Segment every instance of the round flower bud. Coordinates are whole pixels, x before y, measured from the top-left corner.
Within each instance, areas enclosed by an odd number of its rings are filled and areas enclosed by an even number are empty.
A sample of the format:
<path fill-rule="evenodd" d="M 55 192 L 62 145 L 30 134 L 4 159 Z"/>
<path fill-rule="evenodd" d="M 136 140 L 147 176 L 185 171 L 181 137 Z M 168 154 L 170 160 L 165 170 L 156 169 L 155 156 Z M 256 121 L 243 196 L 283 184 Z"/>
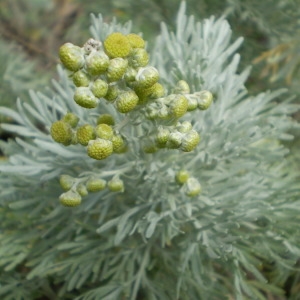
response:
<path fill-rule="evenodd" d="M 133 68 L 132 67 L 128 67 L 126 70 L 125 75 L 124 73 L 124 78 L 127 83 L 131 83 L 131 82 L 135 81 L 135 78 L 137 74 L 137 71 Z"/>
<path fill-rule="evenodd" d="M 82 198 L 83 197 L 84 197 L 88 195 L 88 191 L 86 187 L 83 183 L 80 183 L 76 188 L 76 190 Z"/>
<path fill-rule="evenodd" d="M 192 128 L 192 124 L 190 122 L 186 121 L 185 121 L 181 123 L 180 122 L 176 125 L 176 129 L 180 132 L 182 133 L 186 133 L 190 131 Z"/>
<path fill-rule="evenodd" d="M 108 180 L 107 187 L 108 187 L 110 191 L 115 192 L 123 192 L 124 190 L 124 184 L 122 180 L 117 177 L 113 177 L 109 182 Z"/>
<path fill-rule="evenodd" d="M 78 128 L 76 133 L 77 137 L 77 141 L 82 145 L 87 146 L 90 140 L 94 140 L 96 137 L 93 126 L 90 125 L 90 124 L 86 124 Z"/>
<path fill-rule="evenodd" d="M 159 127 L 155 139 L 156 144 L 159 148 L 163 148 L 165 147 L 170 135 L 170 131 L 167 128 Z"/>
<path fill-rule="evenodd" d="M 187 98 L 184 96 L 179 94 L 177 95 L 171 95 L 175 97 L 174 98 L 172 102 L 170 107 L 171 109 L 171 115 L 176 118 L 180 118 L 181 117 L 187 112 L 188 102 Z"/>
<path fill-rule="evenodd" d="M 126 36 L 132 48 L 144 48 L 145 46 L 145 42 L 143 38 L 136 34 L 132 33 L 131 33 L 127 35 Z"/>
<path fill-rule="evenodd" d="M 86 187 L 89 192 L 97 192 L 102 190 L 105 189 L 106 185 L 106 181 L 103 179 L 94 178 L 90 178 L 86 183 Z"/>
<path fill-rule="evenodd" d="M 155 83 L 154 85 L 148 88 L 146 88 L 136 85 L 134 86 L 134 90 L 137 95 L 139 99 L 138 105 L 139 104 L 143 104 L 147 102 L 147 101 L 150 97 L 154 91 Z"/>
<path fill-rule="evenodd" d="M 74 114 L 70 112 L 69 112 L 63 117 L 62 121 L 63 121 L 67 123 L 73 128 L 75 128 L 77 125 L 79 121 L 79 117 Z"/>
<path fill-rule="evenodd" d="M 81 196 L 76 192 L 72 190 L 70 190 L 60 195 L 59 199 L 61 204 L 67 207 L 75 207 L 81 204 L 81 200 L 82 200 Z"/>
<path fill-rule="evenodd" d="M 188 106 L 187 111 L 195 111 L 193 110 L 197 109 L 198 105 L 198 102 L 196 98 L 194 97 L 190 97 L 188 94 L 186 97 L 188 101 Z"/>
<path fill-rule="evenodd" d="M 119 57 L 110 60 L 109 66 L 107 70 L 107 77 L 108 81 L 112 82 L 120 80 L 123 76 L 124 75 L 128 65 L 128 61 L 125 59 Z"/>
<path fill-rule="evenodd" d="M 63 174 L 65 175 L 61 175 L 59 180 L 61 188 L 62 187 L 65 191 L 66 189 L 66 191 L 71 189 L 76 180 L 74 180 L 76 179 L 68 175 Z"/>
<path fill-rule="evenodd" d="M 152 99 L 157 99 L 163 97 L 165 94 L 165 90 L 163 86 L 159 83 L 155 83 L 151 88 L 152 88 L 150 95 L 149 93 L 149 98 Z"/>
<path fill-rule="evenodd" d="M 99 100 L 95 97 L 91 90 L 87 87 L 77 87 L 74 94 L 74 99 L 76 103 L 82 107 L 87 108 L 89 109 L 94 108 L 98 105 Z"/>
<path fill-rule="evenodd" d="M 121 113 L 127 113 L 133 110 L 136 106 L 139 100 L 139 99 L 135 92 L 130 90 L 131 91 L 127 91 L 120 93 L 115 102 L 117 110 Z"/>
<path fill-rule="evenodd" d="M 124 140 L 121 135 L 114 135 L 111 140 L 111 141 L 113 145 L 113 151 L 116 153 L 122 153 L 126 150 L 126 146 Z"/>
<path fill-rule="evenodd" d="M 80 87 L 85 87 L 89 86 L 90 82 L 90 80 L 89 76 L 85 71 L 81 70 L 80 70 L 76 72 L 75 72 L 72 78 L 75 85 L 75 86 Z"/>
<path fill-rule="evenodd" d="M 107 55 L 103 52 L 93 51 L 86 57 L 86 69 L 89 75 L 96 76 L 103 74 L 107 69 L 109 65 L 109 59 Z"/>
<path fill-rule="evenodd" d="M 104 44 L 104 48 L 107 55 L 111 58 L 121 57 L 123 58 L 129 55 L 131 48 L 130 42 L 129 42 L 128 38 L 121 33 L 120 32 L 116 32 L 111 34 L 105 39 Z"/>
<path fill-rule="evenodd" d="M 190 176 L 188 172 L 185 170 L 180 170 L 180 171 L 176 173 L 175 178 L 177 182 L 177 183 L 182 184 L 186 183 Z"/>
<path fill-rule="evenodd" d="M 185 184 L 184 187 L 185 192 L 187 196 L 192 197 L 196 196 L 200 194 L 202 190 L 201 185 L 197 179 L 193 177 L 190 177 Z"/>
<path fill-rule="evenodd" d="M 95 97 L 100 98 L 104 97 L 107 93 L 108 89 L 108 85 L 104 80 L 98 79 L 97 80 L 96 79 L 92 85 L 91 90 Z"/>
<path fill-rule="evenodd" d="M 52 124 L 50 131 L 51 137 L 52 135 L 53 140 L 66 146 L 70 145 L 72 140 L 73 133 L 70 124 L 67 123 L 63 121 L 57 121 Z"/>
<path fill-rule="evenodd" d="M 212 93 L 206 90 L 205 90 L 197 93 L 198 97 L 198 108 L 201 110 L 205 110 L 209 108 L 213 100 L 213 96 Z"/>
<path fill-rule="evenodd" d="M 200 141 L 200 137 L 197 131 L 193 130 L 192 130 L 185 134 L 182 140 L 182 145 L 181 143 L 180 149 L 185 152 L 189 152 L 195 149 L 197 145 L 198 145 Z"/>
<path fill-rule="evenodd" d="M 112 142 L 104 139 L 95 139 L 97 140 L 92 140 L 88 143 L 87 152 L 90 157 L 97 160 L 101 160 L 106 158 L 112 154 L 113 152 L 113 147 Z"/>
<path fill-rule="evenodd" d="M 84 63 L 84 58 L 83 51 L 80 47 L 76 46 L 71 43 L 67 43 L 63 45 L 62 45 L 59 50 L 59 56 L 61 61 L 65 68 L 71 71 L 77 71 L 83 67 Z"/>
<path fill-rule="evenodd" d="M 143 142 L 143 144 L 142 148 L 144 152 L 150 154 L 154 153 L 158 150 L 156 146 L 153 141 L 149 140 L 147 140 Z"/>
<path fill-rule="evenodd" d="M 97 137 L 100 138 L 110 140 L 113 136 L 113 131 L 112 127 L 106 124 L 100 124 L 96 126 L 95 131 Z"/>
<path fill-rule="evenodd" d="M 103 114 L 99 116 L 97 120 L 97 124 L 104 124 L 111 125 L 111 126 L 115 125 L 115 122 L 113 116 L 109 114 Z"/>
<path fill-rule="evenodd" d="M 114 101 L 117 97 L 118 96 L 120 91 L 119 90 L 118 86 L 115 84 L 110 84 L 109 83 L 108 88 L 106 95 L 105 94 L 104 98 L 109 101 Z"/>
<path fill-rule="evenodd" d="M 159 78 L 159 74 L 156 68 L 149 66 L 151 67 L 142 68 L 141 67 L 136 76 L 137 84 L 137 85 L 142 88 L 148 88 L 152 86 L 157 82 Z"/>
<path fill-rule="evenodd" d="M 179 80 L 181 81 L 178 81 L 175 87 L 173 92 L 176 94 L 189 94 L 190 92 L 190 88 L 187 82 L 183 80 Z"/>
<path fill-rule="evenodd" d="M 167 147 L 171 149 L 176 149 L 180 147 L 182 140 L 182 134 L 178 132 L 172 132 L 171 134 L 170 132 L 169 138 L 167 143 Z"/>
<path fill-rule="evenodd" d="M 145 67 L 148 64 L 149 60 L 149 56 L 146 50 L 141 48 L 136 48 L 131 51 L 129 58 L 129 65 L 135 68 L 141 67 Z"/>

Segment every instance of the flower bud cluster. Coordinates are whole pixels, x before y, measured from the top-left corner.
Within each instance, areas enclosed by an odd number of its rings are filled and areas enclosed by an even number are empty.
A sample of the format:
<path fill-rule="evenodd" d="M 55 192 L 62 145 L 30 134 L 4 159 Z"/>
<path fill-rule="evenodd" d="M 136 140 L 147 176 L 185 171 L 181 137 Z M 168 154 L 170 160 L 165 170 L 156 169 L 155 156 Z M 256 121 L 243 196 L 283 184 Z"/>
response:
<path fill-rule="evenodd" d="M 60 184 L 65 192 L 60 195 L 59 199 L 61 204 L 67 207 L 75 207 L 81 204 L 83 197 L 87 196 L 89 192 L 98 192 L 107 189 L 112 192 L 124 192 L 124 184 L 122 180 L 117 176 L 112 177 L 109 181 L 104 180 L 104 179 L 93 176 L 86 177 L 80 178 L 75 178 L 69 175 L 60 175 Z"/>
<path fill-rule="evenodd" d="M 199 195 L 201 193 L 202 189 L 201 185 L 198 180 L 194 177 L 190 177 L 190 174 L 185 170 L 181 170 L 176 173 L 175 178 L 176 182 L 180 185 L 181 185 L 183 190 L 187 196 L 192 197 Z"/>
<path fill-rule="evenodd" d="M 56 142 L 61 143 L 66 146 L 73 144 L 81 144 L 82 146 L 86 146 L 87 154 L 92 158 L 98 160 L 104 159 L 114 153 L 121 153 L 126 151 L 126 144 L 124 138 L 113 128 L 114 120 L 112 116 L 108 114 L 100 115 L 96 127 L 89 124 L 78 126 L 79 118 L 75 115 L 71 113 L 67 113 L 62 119 L 53 123 L 50 130 L 51 136 Z"/>

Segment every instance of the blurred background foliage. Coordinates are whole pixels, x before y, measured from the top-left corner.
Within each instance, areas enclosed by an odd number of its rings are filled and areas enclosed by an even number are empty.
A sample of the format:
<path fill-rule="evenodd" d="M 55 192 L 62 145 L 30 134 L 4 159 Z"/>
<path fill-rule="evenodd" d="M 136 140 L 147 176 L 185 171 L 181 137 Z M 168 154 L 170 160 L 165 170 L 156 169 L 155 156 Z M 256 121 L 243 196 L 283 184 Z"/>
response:
<path fill-rule="evenodd" d="M 75 44 L 82 45 L 89 37 L 90 13 L 96 14 L 101 13 L 109 23 L 115 16 L 120 23 L 132 20 L 134 33 L 142 32 L 150 47 L 153 40 L 160 29 L 160 22 L 164 21 L 168 24 L 174 24 L 174 19 L 179 8 L 180 0 L 95 0 L 0 0 L 0 106 L 14 106 L 18 96 L 26 101 L 29 89 L 43 89 L 49 84 L 50 78 L 56 77 L 56 65 L 58 61 L 58 49 L 64 43 L 69 41 Z M 241 70 L 250 64 L 254 65 L 247 85 L 250 93 L 254 94 L 270 89 L 285 87 L 291 95 L 295 95 L 294 102 L 300 102 L 300 0 L 187 0 L 187 15 L 192 14 L 199 20 L 213 15 L 217 17 L 225 16 L 231 24 L 234 38 L 243 36 L 245 40 L 239 52 L 241 56 Z M 299 169 L 300 156 L 298 150 L 300 145 L 299 133 L 295 132 L 296 138 L 289 146 L 298 165 L 294 164 Z M 289 281 L 299 280 L 299 274 L 294 274 Z M 300 119 L 300 113 L 293 118 Z M 0 132 L 2 138 L 6 138 L 3 132 Z"/>

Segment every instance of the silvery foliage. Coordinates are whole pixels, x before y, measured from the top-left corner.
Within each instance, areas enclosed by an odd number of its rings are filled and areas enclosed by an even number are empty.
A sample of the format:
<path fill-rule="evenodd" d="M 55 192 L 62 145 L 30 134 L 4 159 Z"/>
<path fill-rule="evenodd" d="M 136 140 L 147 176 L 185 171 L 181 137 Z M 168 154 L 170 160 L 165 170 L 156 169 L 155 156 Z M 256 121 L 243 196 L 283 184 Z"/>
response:
<path fill-rule="evenodd" d="M 196 150 L 187 154 L 176 150 L 161 150 L 153 154 L 144 154 L 138 147 L 141 140 L 154 129 L 155 123 L 140 123 L 135 115 L 121 116 L 115 112 L 111 104 L 104 104 L 93 110 L 83 110 L 72 99 L 74 88 L 62 68 L 58 67 L 59 81 L 53 81 L 54 90 L 49 89 L 45 93 L 30 91 L 32 104 L 17 101 L 17 112 L 1 106 L 1 113 L 14 120 L 15 124 L 2 124 L 2 128 L 17 135 L 15 140 L 0 143 L 9 160 L 1 164 L 1 215 L 2 223 L 0 249 L 0 293 L 1 299 L 32 299 L 34 290 L 52 293 L 50 284 L 59 286 L 58 297 L 64 297 L 74 290 L 80 290 L 77 299 L 221 299 L 228 296 L 237 299 L 264 299 L 263 292 L 280 293 L 280 289 L 268 282 L 261 271 L 263 263 L 273 263 L 275 270 L 275 282 L 288 276 L 288 270 L 300 255 L 300 238 L 296 230 L 299 219 L 299 186 L 296 181 L 296 174 L 286 158 L 288 151 L 281 142 L 292 138 L 287 131 L 296 126 L 289 115 L 297 109 L 285 96 L 283 90 L 249 96 L 244 84 L 250 69 L 238 73 L 239 56 L 236 52 L 243 39 L 231 43 L 231 30 L 226 20 L 212 17 L 201 22 L 185 15 L 185 4 L 183 3 L 178 14 L 176 31 L 172 34 L 163 23 L 161 33 L 157 39 L 151 55 L 152 63 L 161 73 L 161 82 L 171 91 L 177 80 L 184 79 L 189 83 L 193 92 L 206 89 L 214 93 L 214 102 L 208 111 L 188 113 L 183 119 L 191 121 L 203 138 Z M 82 124 L 96 120 L 98 113 L 112 113 L 119 124 L 127 124 L 119 128 L 129 141 L 130 149 L 127 153 L 113 156 L 98 162 L 88 157 L 83 147 L 75 145 L 65 147 L 54 142 L 49 135 L 50 125 L 70 110 L 79 116 Z M 106 178 L 119 173 L 125 184 L 126 192 L 117 194 L 106 191 L 89 194 L 78 208 L 70 209 L 60 206 L 58 198 L 62 191 L 57 180 L 62 173 L 77 177 L 96 174 Z M 200 181 L 204 192 L 196 197 L 187 197 L 174 179 L 175 172 L 185 168 Z M 115 21 L 110 25 L 104 24 L 102 16 L 93 16 L 91 31 L 94 37 L 102 39 L 113 31 L 130 32 L 130 23 L 122 26 Z M 15 268 L 23 264 L 23 271 Z"/>

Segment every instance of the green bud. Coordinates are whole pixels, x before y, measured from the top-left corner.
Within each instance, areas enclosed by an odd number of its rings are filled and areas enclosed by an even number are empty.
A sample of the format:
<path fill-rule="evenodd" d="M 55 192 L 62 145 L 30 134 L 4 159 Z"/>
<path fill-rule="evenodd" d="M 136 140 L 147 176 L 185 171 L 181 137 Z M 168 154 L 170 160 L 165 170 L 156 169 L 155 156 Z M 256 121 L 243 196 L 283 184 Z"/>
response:
<path fill-rule="evenodd" d="M 104 47 L 105 51 L 110 58 L 115 58 L 119 57 L 123 58 L 129 55 L 131 48 L 130 42 L 126 36 L 119 32 L 115 32 L 111 34 L 104 40 Z"/>
<path fill-rule="evenodd" d="M 175 87 L 173 92 L 176 94 L 189 94 L 190 92 L 190 88 L 187 82 L 183 80 L 179 80 L 181 81 L 178 81 Z"/>
<path fill-rule="evenodd" d="M 117 110 L 121 113 L 127 113 L 133 110 L 136 106 L 139 100 L 139 99 L 135 92 L 130 90 L 131 91 L 127 91 L 120 93 L 115 102 Z"/>
<path fill-rule="evenodd" d="M 50 133 L 53 139 L 53 140 L 66 146 L 70 145 L 72 141 L 72 138 L 73 134 L 71 126 L 67 123 L 63 121 L 57 121 L 53 123 L 50 129 Z"/>
<path fill-rule="evenodd" d="M 120 58 L 113 58 L 115 59 L 111 59 L 109 65 L 107 72 L 107 78 L 109 82 L 112 82 L 120 80 L 123 76 L 124 75 L 128 65 L 128 61 L 126 59 Z"/>
<path fill-rule="evenodd" d="M 193 130 L 192 130 L 185 134 L 182 140 L 182 145 L 181 143 L 180 149 L 185 152 L 189 152 L 195 149 L 197 145 L 198 145 L 200 141 L 200 137 L 197 131 Z"/>
<path fill-rule="evenodd" d="M 94 178 L 90 178 L 86 183 L 86 187 L 89 192 L 97 192 L 102 190 L 105 189 L 106 185 L 106 181 L 103 179 Z"/>
<path fill-rule="evenodd" d="M 154 153 L 158 150 L 155 144 L 155 143 L 150 140 L 146 140 L 145 142 L 144 140 L 143 146 L 143 148 L 142 146 L 144 152 L 150 154 Z"/>
<path fill-rule="evenodd" d="M 196 110 L 198 106 L 198 102 L 196 97 L 193 97 L 193 93 L 192 95 L 186 95 L 186 97 L 188 101 L 188 106 L 187 111 L 192 111 Z"/>
<path fill-rule="evenodd" d="M 63 45 L 62 45 L 59 50 L 59 56 L 61 61 L 65 68 L 71 71 L 77 71 L 83 67 L 84 63 L 84 58 L 83 51 L 80 47 L 76 46 L 71 43 L 67 43 Z"/>
<path fill-rule="evenodd" d="M 72 190 L 70 190 L 62 194 L 61 195 L 59 198 L 61 204 L 67 207 L 75 207 L 81 204 L 81 200 L 82 200 L 81 196 L 76 192 Z"/>
<path fill-rule="evenodd" d="M 179 118 L 183 116 L 187 111 L 188 105 L 188 101 L 186 97 L 182 95 L 178 94 L 179 95 L 172 94 L 174 95 L 169 95 L 172 96 L 172 100 L 170 108 L 171 110 L 171 115 L 176 118 Z"/>
<path fill-rule="evenodd" d="M 78 125 L 79 119 L 79 117 L 74 114 L 70 112 L 69 112 L 63 117 L 62 121 L 66 122 L 67 123 L 73 128 L 74 128 Z"/>
<path fill-rule="evenodd" d="M 72 79 L 73 79 L 73 83 L 78 87 L 88 87 L 90 83 L 90 79 L 88 74 L 84 71 L 82 70 L 78 70 L 80 71 L 75 72 Z"/>
<path fill-rule="evenodd" d="M 178 124 L 177 123 L 176 128 L 179 132 L 184 133 L 185 133 L 189 132 L 192 128 L 192 124 L 190 123 L 191 122 L 185 121 L 181 123 L 179 121 Z"/>
<path fill-rule="evenodd" d="M 97 80 L 96 79 L 92 85 L 91 90 L 95 97 L 100 98 L 105 97 L 105 96 L 107 93 L 108 89 L 108 85 L 104 80 L 98 79 Z"/>
<path fill-rule="evenodd" d="M 113 136 L 113 131 L 112 127 L 106 124 L 99 124 L 95 129 L 96 136 L 99 138 L 105 139 L 107 140 L 111 140 Z"/>
<path fill-rule="evenodd" d="M 104 124 L 111 125 L 111 126 L 115 125 L 115 122 L 113 116 L 109 114 L 103 114 L 98 117 L 97 124 Z"/>
<path fill-rule="evenodd" d="M 190 177 L 184 185 L 184 189 L 187 196 L 192 197 L 196 196 L 200 194 L 202 190 L 201 186 L 199 182 L 196 178 L 192 177 Z"/>
<path fill-rule="evenodd" d="M 145 42 L 143 38 L 136 34 L 132 33 L 131 33 L 127 35 L 126 36 L 132 48 L 144 48 L 145 46 Z"/>
<path fill-rule="evenodd" d="M 120 91 L 119 90 L 118 86 L 115 84 L 110 84 L 109 83 L 108 88 L 106 95 L 103 97 L 108 101 L 114 101 L 117 97 L 118 96 Z"/>
<path fill-rule="evenodd" d="M 149 93 L 149 98 L 152 99 L 157 99 L 163 97 L 164 97 L 165 93 L 165 90 L 163 86 L 159 83 L 155 83 L 151 88 L 152 88 L 152 90 L 150 94 Z"/>
<path fill-rule="evenodd" d="M 124 140 L 121 135 L 114 135 L 111 140 L 111 141 L 113 145 L 113 151 L 116 153 L 122 153 L 126 151 L 126 146 Z"/>
<path fill-rule="evenodd" d="M 167 142 L 169 138 L 170 132 L 167 128 L 161 127 L 159 127 L 155 139 L 156 144 L 159 148 L 163 148 L 165 147 Z"/>
<path fill-rule="evenodd" d="M 186 183 L 190 176 L 188 172 L 185 170 L 181 170 L 177 172 L 175 176 L 175 180 L 176 178 L 177 183 L 182 184 Z"/>
<path fill-rule="evenodd" d="M 95 139 L 97 140 L 92 140 L 88 143 L 87 152 L 90 157 L 97 160 L 101 160 L 106 158 L 112 154 L 113 152 L 113 147 L 112 142 L 104 139 Z"/>
<path fill-rule="evenodd" d="M 70 190 L 75 182 L 76 181 L 75 178 L 71 177 L 72 176 L 66 175 L 65 174 L 60 176 L 60 180 L 59 181 L 62 188 L 67 191 L 68 190 Z"/>
<path fill-rule="evenodd" d="M 167 147 L 171 149 L 176 149 L 180 147 L 182 140 L 182 134 L 179 132 L 171 132 L 169 136 L 168 142 L 167 143 Z"/>
<path fill-rule="evenodd" d="M 109 59 L 107 55 L 103 52 L 93 51 L 86 57 L 86 69 L 89 75 L 90 74 L 92 76 L 97 76 L 102 74 L 105 73 L 109 65 Z"/>
<path fill-rule="evenodd" d="M 141 67 L 145 67 L 148 64 L 149 60 L 149 56 L 146 50 L 141 48 L 136 48 L 132 50 L 129 57 L 129 65 L 135 68 Z"/>
<path fill-rule="evenodd" d="M 133 68 L 132 67 L 128 67 L 124 75 L 124 78 L 127 83 L 129 83 L 135 81 L 135 78 L 137 74 L 137 71 Z"/>
<path fill-rule="evenodd" d="M 77 137 L 77 141 L 82 145 L 87 146 L 90 140 L 94 140 L 96 137 L 94 129 L 94 127 L 89 124 L 85 124 L 77 129 L 77 134 L 76 132 Z"/>
<path fill-rule="evenodd" d="M 115 192 L 123 192 L 124 190 L 124 185 L 123 181 L 116 176 L 117 177 L 113 177 L 110 181 L 108 181 L 107 185 L 110 191 Z"/>
<path fill-rule="evenodd" d="M 97 107 L 99 101 L 94 95 L 91 90 L 87 87 L 77 87 L 74 94 L 74 99 L 76 103 L 82 107 L 90 109 L 93 108 Z"/>
<path fill-rule="evenodd" d="M 156 68 L 155 68 L 151 66 L 150 67 L 142 68 L 140 68 L 136 76 L 137 83 L 139 87 L 146 88 L 148 88 L 152 86 L 157 82 L 159 78 L 159 74 Z"/>
<path fill-rule="evenodd" d="M 198 97 L 198 108 L 201 110 L 205 110 L 209 108 L 213 100 L 213 96 L 212 93 L 206 90 L 202 91 L 199 91 L 201 92 L 195 93 Z"/>
<path fill-rule="evenodd" d="M 83 197 L 84 197 L 88 195 L 88 191 L 86 187 L 83 183 L 80 183 L 76 188 L 76 190 L 82 198 Z"/>

